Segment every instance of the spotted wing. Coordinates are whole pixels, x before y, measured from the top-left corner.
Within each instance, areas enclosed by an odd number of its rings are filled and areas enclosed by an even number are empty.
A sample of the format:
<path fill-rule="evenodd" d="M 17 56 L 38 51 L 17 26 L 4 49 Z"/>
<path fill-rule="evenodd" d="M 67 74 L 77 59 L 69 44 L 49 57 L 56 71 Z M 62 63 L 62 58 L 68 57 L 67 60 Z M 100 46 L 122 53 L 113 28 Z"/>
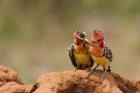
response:
<path fill-rule="evenodd" d="M 113 55 L 111 50 L 107 47 L 105 47 L 104 52 L 104 56 L 111 62 L 113 58 Z"/>
<path fill-rule="evenodd" d="M 75 51 L 74 47 L 74 43 L 71 43 L 70 47 L 68 48 L 69 52 L 69 56 L 72 64 L 74 67 L 77 67 L 77 65 L 75 61 L 74 52 Z"/>

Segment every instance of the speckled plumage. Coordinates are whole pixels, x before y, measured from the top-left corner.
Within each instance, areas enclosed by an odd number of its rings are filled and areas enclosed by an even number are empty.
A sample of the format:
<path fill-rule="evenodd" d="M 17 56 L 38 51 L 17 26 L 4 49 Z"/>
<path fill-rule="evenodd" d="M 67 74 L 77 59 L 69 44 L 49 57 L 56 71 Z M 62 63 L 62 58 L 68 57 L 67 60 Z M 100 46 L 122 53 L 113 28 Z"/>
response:
<path fill-rule="evenodd" d="M 102 54 L 100 56 L 96 56 L 100 54 L 95 55 L 97 54 L 92 55 L 91 53 L 92 56 L 92 60 L 93 59 L 96 65 L 100 65 L 104 68 L 105 68 L 110 65 L 110 61 L 111 63 L 113 56 L 112 58 L 112 53 L 110 49 L 108 47 L 104 47 L 106 48 L 103 48 L 103 52 L 102 49 L 99 51 L 102 51 Z"/>

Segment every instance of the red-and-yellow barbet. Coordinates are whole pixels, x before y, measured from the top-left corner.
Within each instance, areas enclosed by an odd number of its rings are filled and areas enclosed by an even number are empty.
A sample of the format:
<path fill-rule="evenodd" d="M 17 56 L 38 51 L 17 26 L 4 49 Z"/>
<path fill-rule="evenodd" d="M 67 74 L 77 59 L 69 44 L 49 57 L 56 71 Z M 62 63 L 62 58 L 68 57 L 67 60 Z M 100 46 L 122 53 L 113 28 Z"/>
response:
<path fill-rule="evenodd" d="M 69 51 L 69 56 L 71 60 L 72 65 L 75 67 L 75 71 L 78 69 L 84 70 L 88 69 L 86 70 L 90 71 L 92 66 L 93 66 L 93 62 L 90 54 L 89 53 L 89 44 L 90 44 L 88 40 L 86 38 L 86 33 L 84 32 L 77 31 L 75 32 L 74 33 L 74 41 L 73 41 L 68 49 Z"/>
<path fill-rule="evenodd" d="M 110 63 L 111 63 L 113 56 L 112 55 L 112 51 L 107 47 L 104 39 L 104 35 L 102 31 L 100 30 L 95 30 L 92 35 L 92 39 L 90 47 L 90 53 L 95 64 L 96 64 L 96 68 L 95 66 L 91 71 L 91 73 L 93 73 L 97 67 L 102 66 L 104 71 L 106 72 L 107 71 L 111 71 Z"/>

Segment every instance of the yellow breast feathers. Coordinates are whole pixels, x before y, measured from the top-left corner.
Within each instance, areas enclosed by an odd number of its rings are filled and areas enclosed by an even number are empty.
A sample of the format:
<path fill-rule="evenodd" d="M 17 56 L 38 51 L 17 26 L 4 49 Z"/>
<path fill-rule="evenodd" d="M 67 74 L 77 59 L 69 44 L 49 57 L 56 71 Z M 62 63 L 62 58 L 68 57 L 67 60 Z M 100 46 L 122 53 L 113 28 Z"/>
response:
<path fill-rule="evenodd" d="M 74 54 L 76 62 L 82 64 L 88 64 L 88 63 L 90 60 L 90 55 L 88 53 L 88 48 L 87 47 L 75 46 L 75 53 Z"/>
<path fill-rule="evenodd" d="M 84 64 L 88 64 L 90 60 L 90 55 L 88 54 L 82 54 L 74 53 L 75 59 L 77 63 Z"/>
<path fill-rule="evenodd" d="M 105 56 L 93 56 L 92 54 L 92 59 L 94 59 L 94 62 L 98 65 L 100 65 L 104 67 L 108 66 L 110 62 L 109 61 Z"/>

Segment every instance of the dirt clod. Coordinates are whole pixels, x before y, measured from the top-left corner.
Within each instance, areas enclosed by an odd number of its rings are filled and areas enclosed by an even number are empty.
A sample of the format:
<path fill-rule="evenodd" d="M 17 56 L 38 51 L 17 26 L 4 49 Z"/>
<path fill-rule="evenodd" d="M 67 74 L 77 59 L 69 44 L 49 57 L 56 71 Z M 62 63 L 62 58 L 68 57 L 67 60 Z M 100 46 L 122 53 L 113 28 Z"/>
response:
<path fill-rule="evenodd" d="M 0 93 L 29 93 L 30 89 L 31 91 L 32 86 L 28 85 L 27 86 L 22 84 L 21 80 L 15 71 L 7 67 L 1 66 L 0 64 Z"/>
<path fill-rule="evenodd" d="M 80 71 L 75 72 L 73 71 L 55 72 L 47 74 L 45 74 L 40 77 L 35 85 L 35 87 L 33 87 L 33 91 L 29 93 L 140 93 L 140 82 L 138 81 L 131 81 L 124 78 L 116 74 L 108 72 L 106 75 L 106 77 L 103 81 L 99 83 L 98 81 L 103 73 L 102 71 L 96 71 L 90 78 L 86 78 L 88 74 L 88 72 L 79 70 Z"/>

